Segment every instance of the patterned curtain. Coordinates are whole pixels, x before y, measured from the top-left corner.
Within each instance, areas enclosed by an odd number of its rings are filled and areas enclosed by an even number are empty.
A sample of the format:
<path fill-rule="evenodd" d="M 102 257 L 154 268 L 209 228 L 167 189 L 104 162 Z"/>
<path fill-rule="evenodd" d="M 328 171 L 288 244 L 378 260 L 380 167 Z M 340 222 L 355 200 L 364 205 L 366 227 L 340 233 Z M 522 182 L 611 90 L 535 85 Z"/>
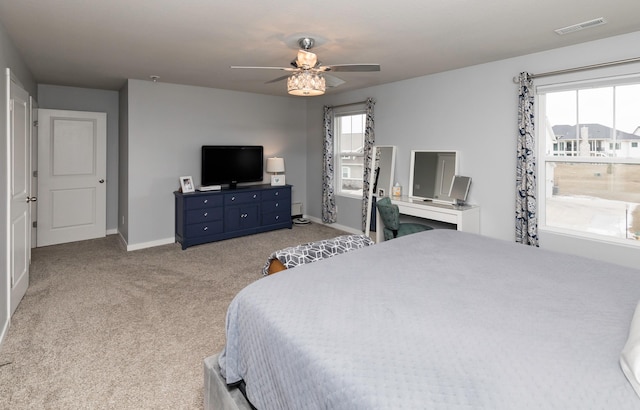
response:
<path fill-rule="evenodd" d="M 518 119 L 519 133 L 517 139 L 517 164 L 516 183 L 517 187 L 516 206 L 516 242 L 528 245 L 538 246 L 537 199 L 537 187 L 536 174 L 537 168 L 535 148 L 534 119 L 534 105 L 533 82 L 529 73 L 524 72 L 519 75 L 519 96 Z"/>
<path fill-rule="evenodd" d="M 323 180 L 322 203 L 322 221 L 325 223 L 335 223 L 337 220 L 336 205 L 334 191 L 334 149 L 333 126 L 333 108 L 325 105 L 324 110 L 324 122 L 323 165 Z"/>
<path fill-rule="evenodd" d="M 374 125 L 374 108 L 375 102 L 370 97 L 366 102 L 365 112 L 366 116 L 365 121 L 364 148 L 364 161 L 363 184 L 362 213 L 362 232 L 366 231 L 367 221 L 367 212 L 369 197 L 370 173 L 372 161 L 373 148 L 375 140 Z"/>

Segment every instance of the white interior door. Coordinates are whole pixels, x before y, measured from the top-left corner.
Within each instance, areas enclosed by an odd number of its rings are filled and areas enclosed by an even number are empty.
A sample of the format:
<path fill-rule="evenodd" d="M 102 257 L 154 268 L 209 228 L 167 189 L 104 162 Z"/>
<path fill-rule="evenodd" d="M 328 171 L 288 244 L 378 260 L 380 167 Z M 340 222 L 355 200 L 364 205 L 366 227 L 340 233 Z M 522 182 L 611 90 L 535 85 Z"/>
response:
<path fill-rule="evenodd" d="M 31 180 L 30 115 L 30 103 L 28 93 L 13 81 L 10 81 L 10 132 L 9 136 L 10 144 L 10 212 L 9 238 L 10 260 L 10 283 L 11 287 L 10 302 L 10 311 L 12 315 L 25 293 L 29 283 L 29 266 L 30 260 L 31 238 L 30 187 Z"/>
<path fill-rule="evenodd" d="M 106 113 L 38 109 L 38 188 L 37 247 L 102 237 L 106 236 Z"/>

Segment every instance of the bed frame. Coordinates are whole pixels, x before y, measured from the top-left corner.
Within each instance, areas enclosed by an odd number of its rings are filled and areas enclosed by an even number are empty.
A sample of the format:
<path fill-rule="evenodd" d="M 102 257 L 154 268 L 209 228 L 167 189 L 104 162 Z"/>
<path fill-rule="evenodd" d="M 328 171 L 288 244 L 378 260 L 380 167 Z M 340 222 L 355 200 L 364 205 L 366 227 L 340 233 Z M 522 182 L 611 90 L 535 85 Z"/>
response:
<path fill-rule="evenodd" d="M 220 374 L 220 369 L 218 363 L 218 354 L 205 358 L 204 363 L 204 406 L 205 410 L 252 410 L 253 408 L 246 399 L 238 387 L 229 387 Z"/>

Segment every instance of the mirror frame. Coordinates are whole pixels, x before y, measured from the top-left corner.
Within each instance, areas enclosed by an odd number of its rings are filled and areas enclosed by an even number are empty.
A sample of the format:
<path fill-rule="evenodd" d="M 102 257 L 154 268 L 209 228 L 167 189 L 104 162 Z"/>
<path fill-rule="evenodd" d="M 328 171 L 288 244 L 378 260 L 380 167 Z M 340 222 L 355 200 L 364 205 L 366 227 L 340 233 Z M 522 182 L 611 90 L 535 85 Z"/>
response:
<path fill-rule="evenodd" d="M 373 196 L 378 194 L 374 191 L 374 187 L 376 176 L 375 170 L 379 165 L 377 161 L 378 153 L 379 149 L 384 148 L 391 148 L 391 159 L 387 173 L 385 169 L 384 175 L 389 175 L 388 187 L 384 182 L 386 191 L 384 196 L 390 196 L 391 194 L 395 176 L 395 164 L 397 147 L 389 145 L 375 145 L 373 148 L 371 165 L 370 169 L 369 194 L 367 206 L 367 214 L 365 235 L 369 236 L 370 230 L 372 212 L 376 212 L 372 208 Z M 380 189 L 381 181 L 379 180 L 376 188 Z M 381 170 L 378 174 L 384 174 Z M 383 162 L 382 157 L 379 162 Z M 385 165 L 388 161 L 384 161 Z"/>

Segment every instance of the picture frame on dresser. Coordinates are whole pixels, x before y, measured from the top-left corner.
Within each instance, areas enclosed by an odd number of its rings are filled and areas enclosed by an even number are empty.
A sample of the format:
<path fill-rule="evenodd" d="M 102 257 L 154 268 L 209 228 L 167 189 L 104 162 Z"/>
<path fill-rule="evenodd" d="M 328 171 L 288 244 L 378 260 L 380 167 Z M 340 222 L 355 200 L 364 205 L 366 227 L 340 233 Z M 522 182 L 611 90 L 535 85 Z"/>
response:
<path fill-rule="evenodd" d="M 195 192 L 195 188 L 192 177 L 190 176 L 181 176 L 179 179 L 181 188 L 181 192 L 186 193 L 188 193 Z"/>

